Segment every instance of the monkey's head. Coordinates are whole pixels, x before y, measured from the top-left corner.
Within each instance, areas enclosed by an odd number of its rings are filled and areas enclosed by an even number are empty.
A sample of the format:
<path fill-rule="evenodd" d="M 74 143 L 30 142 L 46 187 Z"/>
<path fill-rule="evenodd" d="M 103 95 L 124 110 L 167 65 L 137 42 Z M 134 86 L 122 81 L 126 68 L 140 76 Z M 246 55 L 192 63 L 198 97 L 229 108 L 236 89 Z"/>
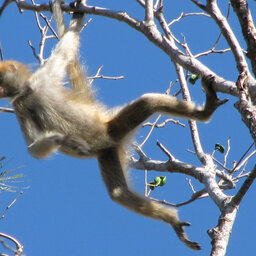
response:
<path fill-rule="evenodd" d="M 14 61 L 2 61 L 4 62 L 0 62 L 0 98 L 12 98 L 21 93 L 24 84 L 30 76 L 31 75 L 27 67 L 24 65 L 18 62 Z"/>

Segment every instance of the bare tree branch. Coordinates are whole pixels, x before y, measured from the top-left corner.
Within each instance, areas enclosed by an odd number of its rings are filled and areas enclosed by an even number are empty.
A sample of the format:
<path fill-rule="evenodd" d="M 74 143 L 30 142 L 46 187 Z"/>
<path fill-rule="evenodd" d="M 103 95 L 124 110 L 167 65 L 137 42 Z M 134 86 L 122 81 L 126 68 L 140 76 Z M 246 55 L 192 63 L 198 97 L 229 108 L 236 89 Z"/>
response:
<path fill-rule="evenodd" d="M 4 218 L 7 212 L 16 202 L 23 193 L 24 192 L 20 192 L 16 198 L 12 201 L 10 205 L 8 205 L 2 215 L 1 217 L 0 215 L 0 220 Z"/>
<path fill-rule="evenodd" d="M 16 250 L 15 250 L 11 248 L 7 245 L 5 243 L 3 240 L 0 240 L 0 241 L 5 248 L 14 252 L 15 254 L 15 256 L 21 256 L 23 253 L 23 245 L 14 237 L 1 232 L 0 233 L 0 237 L 6 238 L 7 239 L 14 243 L 16 247 Z"/>
<path fill-rule="evenodd" d="M 246 42 L 248 49 L 247 56 L 251 61 L 251 63 L 253 70 L 254 75 L 256 76 L 256 57 L 255 59 L 256 53 L 256 30 L 254 22 L 250 11 L 248 7 L 248 4 L 246 0 L 231 0 L 231 3 L 234 10 L 239 20 L 244 38 Z"/>
<path fill-rule="evenodd" d="M 177 62 L 179 64 L 187 70 L 200 76 L 207 75 L 214 75 L 215 77 L 214 83 L 213 85 L 215 90 L 221 92 L 230 94 L 236 96 L 238 95 L 236 86 L 234 82 L 226 80 L 216 74 L 206 66 L 199 61 L 194 58 L 185 55 L 176 47 L 174 43 L 165 37 L 159 32 L 155 26 L 148 26 L 142 22 L 141 22 L 124 12 L 118 12 L 114 11 L 104 8 L 93 6 L 85 6 L 74 9 L 67 5 L 62 5 L 63 10 L 67 12 L 71 12 L 75 10 L 81 12 L 108 17 L 120 21 L 124 22 L 136 30 L 142 33 L 152 42 L 170 56 L 173 62 Z M 31 5 L 24 2 L 17 2 L 18 6 L 22 9 L 30 10 L 39 12 L 40 11 L 49 11 L 50 9 L 49 4 L 41 4 Z M 256 88 L 252 86 L 251 90 L 256 93 Z"/>

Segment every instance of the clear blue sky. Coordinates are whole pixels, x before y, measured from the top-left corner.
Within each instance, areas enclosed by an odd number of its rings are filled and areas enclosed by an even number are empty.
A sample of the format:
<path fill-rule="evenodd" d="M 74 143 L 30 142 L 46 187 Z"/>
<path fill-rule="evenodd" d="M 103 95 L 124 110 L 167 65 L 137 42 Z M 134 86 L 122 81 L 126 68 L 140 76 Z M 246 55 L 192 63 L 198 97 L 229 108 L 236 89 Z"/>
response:
<path fill-rule="evenodd" d="M 134 214 L 112 202 L 109 198 L 100 176 L 96 160 L 80 160 L 57 154 L 46 160 L 36 160 L 28 155 L 15 115 L 3 113 L 0 117 L 1 144 L 0 156 L 6 156 L 8 160 L 2 171 L 23 166 L 17 173 L 22 172 L 25 176 L 20 186 L 29 186 L 21 197 L 7 213 L 6 218 L 0 221 L 0 231 L 15 236 L 24 246 L 24 253 L 29 256 L 62 255 L 91 256 L 104 255 L 108 256 L 159 255 L 163 256 L 172 255 L 210 255 L 210 240 L 206 232 L 217 224 L 219 213 L 217 208 L 211 200 L 207 199 L 200 200 L 179 209 L 181 220 L 192 222 L 192 226 L 186 229 L 191 240 L 199 241 L 203 248 L 202 252 L 193 252 L 183 245 L 177 238 L 172 229 L 163 223 Z M 167 56 L 140 34 L 124 24 L 110 19 L 94 16 L 93 20 L 82 34 L 81 47 L 81 59 L 86 64 L 89 75 L 94 75 L 100 66 L 104 65 L 102 73 L 109 76 L 125 75 L 125 79 L 116 81 L 106 80 L 98 80 L 94 82 L 99 99 L 109 106 L 121 105 L 147 92 L 163 92 L 167 89 L 169 82 L 176 79 L 175 71 Z M 40 37 L 35 21 L 33 12 L 27 11 L 20 15 L 14 3 L 6 9 L 0 21 L 0 38 L 5 59 L 15 59 L 36 68 L 37 63 L 27 42 L 29 39 L 37 50 Z M 234 106 L 235 99 L 230 96 L 230 102 L 217 111 L 209 124 L 199 124 L 203 148 L 207 152 L 211 153 L 216 142 L 226 145 L 227 138 L 231 137 L 231 152 L 229 158 L 229 168 L 234 160 L 238 160 L 252 142 L 247 130 Z M 241 205 L 230 240 L 227 255 L 255 255 L 254 238 L 256 234 L 255 211 L 255 186 L 253 186 Z M 167 128 L 155 131 L 149 142 L 143 149 L 151 159 L 167 160 L 165 155 L 155 145 L 157 139 L 165 145 L 178 159 L 195 164 L 200 164 L 186 149 L 193 149 L 188 129 L 169 124 Z M 193 53 L 209 49 L 213 44 L 219 33 L 213 21 L 202 17 L 186 18 L 172 29 L 181 40 L 181 33 L 185 35 Z M 175 203 L 183 202 L 190 198 L 191 193 L 184 175 L 174 174 L 167 174 L 167 185 L 153 192 L 152 196 Z M 227 52 L 225 56 L 217 55 L 200 59 L 221 76 L 231 80 L 236 80 L 237 74 L 236 65 L 231 54 Z M 143 17 L 143 12 L 140 6 L 133 1 L 89 1 L 89 3 L 126 11 L 137 17 Z M 179 16 L 181 12 L 200 11 L 187 0 L 174 1 L 166 1 L 165 14 L 170 20 Z M 144 185 L 144 172 L 137 170 L 130 170 L 130 180 L 136 190 L 143 193 Z M 13 193 L 0 193 L 0 215 L 17 195 Z M 198 83 L 192 87 L 192 98 L 199 104 L 204 103 L 204 95 L 201 90 L 201 85 Z M 240 30 L 232 11 L 230 19 L 235 32 L 240 38 Z M 140 129 L 136 138 L 138 142 L 142 141 L 149 128 Z M 47 55 L 58 41 L 47 41 Z M 197 182 L 192 181 L 197 190 L 203 187 Z M 151 180 L 160 173 L 153 172 L 149 174 Z M 226 1 L 219 1 L 226 13 Z M 222 39 L 218 48 L 226 47 L 225 41 Z M 6 101 L 1 100 L 1 106 L 6 106 Z M 216 156 L 221 160 L 223 156 L 217 153 Z M 248 166 L 249 171 L 253 161 Z M 221 99 L 227 95 L 220 95 Z M 250 1 L 251 5 L 256 4 Z"/>

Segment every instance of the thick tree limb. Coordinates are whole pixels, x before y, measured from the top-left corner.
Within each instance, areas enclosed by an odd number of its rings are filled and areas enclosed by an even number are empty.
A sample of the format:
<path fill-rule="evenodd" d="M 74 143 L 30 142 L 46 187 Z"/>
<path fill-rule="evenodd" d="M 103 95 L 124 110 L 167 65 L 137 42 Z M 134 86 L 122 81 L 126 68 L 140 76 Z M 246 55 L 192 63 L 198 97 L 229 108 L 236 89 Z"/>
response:
<path fill-rule="evenodd" d="M 234 10 L 239 20 L 241 27 L 244 39 L 245 39 L 247 46 L 247 57 L 250 59 L 254 75 L 256 76 L 256 30 L 254 22 L 250 11 L 248 7 L 248 4 L 246 0 L 231 0 L 231 3 Z"/>
<path fill-rule="evenodd" d="M 175 44 L 166 37 L 159 32 L 156 26 L 147 26 L 147 24 L 136 19 L 132 17 L 125 12 L 119 11 L 113 11 L 109 9 L 93 6 L 85 6 L 74 9 L 67 5 L 62 5 L 63 10 L 67 12 L 71 12 L 75 10 L 81 12 L 108 17 L 119 21 L 124 22 L 133 28 L 142 33 L 153 43 L 161 49 L 170 57 L 173 62 L 177 62 L 179 64 L 184 68 L 192 73 L 198 74 L 200 76 L 205 76 L 212 75 L 216 77 L 213 84 L 214 89 L 219 92 L 226 93 L 231 95 L 238 96 L 238 92 L 234 82 L 228 81 L 221 77 L 216 75 L 213 71 L 203 64 L 198 60 L 192 57 L 188 56 L 181 52 Z M 43 11 L 50 11 L 50 7 L 49 4 L 40 4 L 32 5 L 22 1 L 17 3 L 19 8 L 38 12 Z M 254 86 L 253 88 L 256 96 L 256 90 Z"/>

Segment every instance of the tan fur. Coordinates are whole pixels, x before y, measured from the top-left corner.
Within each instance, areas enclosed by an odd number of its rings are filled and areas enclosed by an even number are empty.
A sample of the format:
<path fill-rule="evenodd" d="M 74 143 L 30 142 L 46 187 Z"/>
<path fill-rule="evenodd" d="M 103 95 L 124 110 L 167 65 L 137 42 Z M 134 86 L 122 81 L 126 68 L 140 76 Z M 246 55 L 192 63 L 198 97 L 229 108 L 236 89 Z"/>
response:
<path fill-rule="evenodd" d="M 82 158 L 97 157 L 103 178 L 111 198 L 116 202 L 133 211 L 147 217 L 164 221 L 172 226 L 180 239 L 189 247 L 196 250 L 200 249 L 198 243 L 190 241 L 185 234 L 184 227 L 190 224 L 179 221 L 177 211 L 152 201 L 133 192 L 128 186 L 125 175 L 126 170 L 124 144 L 127 138 L 143 122 L 155 112 L 161 112 L 172 115 L 204 121 L 208 120 L 216 108 L 225 102 L 220 102 L 211 87 L 207 87 L 206 94 L 206 103 L 204 108 L 198 107 L 193 103 L 182 101 L 168 95 L 150 93 L 143 96 L 116 111 L 109 110 L 95 100 L 89 84 L 81 66 L 78 61 L 79 31 L 82 25 L 83 16 L 75 13 L 69 29 L 65 29 L 59 0 L 52 5 L 61 39 L 47 62 L 31 75 L 25 65 L 14 61 L 0 62 L 0 96 L 13 99 L 14 108 L 31 155 L 37 158 L 46 157 L 55 151 L 59 151 L 72 156 Z M 68 89 L 62 86 L 63 79 L 68 72 L 69 79 L 72 89 Z"/>

